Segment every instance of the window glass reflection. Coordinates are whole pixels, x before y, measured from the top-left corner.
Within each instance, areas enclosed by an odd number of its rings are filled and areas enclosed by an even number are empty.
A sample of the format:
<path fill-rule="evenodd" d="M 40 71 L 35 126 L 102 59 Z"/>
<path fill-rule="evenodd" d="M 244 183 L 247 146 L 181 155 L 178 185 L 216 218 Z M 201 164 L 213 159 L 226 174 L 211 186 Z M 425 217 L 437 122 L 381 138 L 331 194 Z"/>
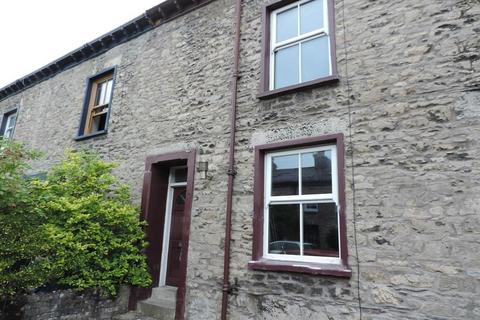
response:
<path fill-rule="evenodd" d="M 275 54 L 275 88 L 278 88 L 296 84 L 299 82 L 299 44 L 282 49 L 278 50 Z"/>
<path fill-rule="evenodd" d="M 277 15 L 276 36 L 276 42 L 280 42 L 296 36 L 297 36 L 298 30 L 297 24 L 298 18 L 298 7 L 294 7 L 290 9 L 282 12 Z"/>
<path fill-rule="evenodd" d="M 319 29 L 323 27 L 323 0 L 314 0 L 301 5 L 300 8 L 300 33 L 302 34 L 313 31 Z"/>
<path fill-rule="evenodd" d="M 298 195 L 299 187 L 298 158 L 298 154 L 293 155 L 279 156 L 272 158 L 272 181 L 271 196 Z"/>
<path fill-rule="evenodd" d="M 274 254 L 279 254 L 300 255 L 300 204 L 288 204 L 286 205 L 269 205 L 269 253 Z"/>
<path fill-rule="evenodd" d="M 175 183 L 182 182 L 186 182 L 187 180 L 187 168 L 185 167 L 183 168 L 175 168 L 174 171 L 174 181 Z"/>
<path fill-rule="evenodd" d="M 301 155 L 302 175 L 302 194 L 319 194 L 332 193 L 331 151 L 327 150 L 325 151 L 320 151 L 308 153 L 304 153 Z"/>
<path fill-rule="evenodd" d="M 302 43 L 301 53 L 302 59 L 302 81 L 310 81 L 319 78 L 325 77 L 330 75 L 330 54 L 328 41 L 328 37 L 322 36 Z"/>
<path fill-rule="evenodd" d="M 337 208 L 335 203 L 310 203 L 308 204 L 303 204 L 303 226 L 304 234 L 303 236 L 304 242 L 303 246 L 304 250 L 303 255 L 310 256 L 316 256 L 339 257 L 339 251 L 338 227 L 337 212 Z"/>

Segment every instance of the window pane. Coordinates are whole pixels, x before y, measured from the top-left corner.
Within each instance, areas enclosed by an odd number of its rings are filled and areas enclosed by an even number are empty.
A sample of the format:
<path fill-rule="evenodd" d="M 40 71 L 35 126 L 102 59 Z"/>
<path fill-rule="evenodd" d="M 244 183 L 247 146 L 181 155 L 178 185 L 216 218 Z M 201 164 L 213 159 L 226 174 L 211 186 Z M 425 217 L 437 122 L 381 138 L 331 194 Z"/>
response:
<path fill-rule="evenodd" d="M 96 88 L 95 101 L 94 105 L 98 105 L 101 104 L 101 93 L 102 89 L 101 91 L 102 85 L 100 84 L 98 84 Z"/>
<path fill-rule="evenodd" d="M 330 149 L 325 151 L 320 151 L 301 154 L 302 175 L 302 194 L 319 194 L 332 193 L 332 190 L 331 153 Z"/>
<path fill-rule="evenodd" d="M 316 79 L 330 75 L 330 60 L 329 55 L 328 36 L 323 36 L 302 43 L 302 82 L 304 82 Z"/>
<path fill-rule="evenodd" d="M 272 157 L 272 173 L 271 171 L 272 183 L 271 194 L 272 196 L 291 195 L 298 195 L 299 184 L 298 177 L 299 173 L 298 154 L 294 154 L 296 155 L 291 155 Z"/>
<path fill-rule="evenodd" d="M 269 205 L 269 247 L 268 252 L 274 254 L 281 254 L 300 255 L 300 204 L 288 204 L 286 205 Z"/>
<path fill-rule="evenodd" d="M 300 33 L 303 34 L 315 30 L 322 28 L 324 23 L 323 18 L 323 0 L 315 0 L 304 4 L 300 6 Z"/>
<path fill-rule="evenodd" d="M 107 82 L 102 82 L 101 85 L 101 89 L 100 93 L 99 104 L 103 104 L 105 103 L 105 99 L 106 93 Z"/>
<path fill-rule="evenodd" d="M 276 34 L 276 42 L 280 42 L 296 36 L 298 35 L 298 10 L 297 6 L 290 9 L 277 14 L 276 19 L 277 17 Z"/>
<path fill-rule="evenodd" d="M 303 204 L 304 243 L 304 250 L 303 254 L 309 256 L 315 256 L 338 257 L 339 253 L 338 224 L 336 203 L 313 203 L 311 204 Z"/>
<path fill-rule="evenodd" d="M 106 93 L 105 98 L 103 103 L 109 103 L 111 98 L 112 88 L 113 84 L 113 80 L 111 79 L 107 81 Z"/>
<path fill-rule="evenodd" d="M 11 114 L 7 117 L 4 130 L 3 135 L 5 138 L 11 138 L 13 134 L 14 126 L 15 128 L 16 118 L 17 117 L 16 113 L 12 113 L 14 114 Z"/>
<path fill-rule="evenodd" d="M 92 121 L 92 125 L 91 132 L 94 133 L 99 131 L 100 122 L 100 118 L 98 115 L 97 117 L 93 117 Z"/>
<path fill-rule="evenodd" d="M 186 182 L 187 180 L 187 168 L 176 168 L 174 171 L 174 182 Z"/>
<path fill-rule="evenodd" d="M 184 206 L 186 202 L 186 189 L 179 194 L 178 195 L 175 199 L 175 204 L 178 206 Z"/>
<path fill-rule="evenodd" d="M 94 133 L 100 131 L 105 130 L 107 114 L 101 114 L 103 115 L 95 116 L 94 115 L 92 122 L 92 126 L 91 133 Z"/>
<path fill-rule="evenodd" d="M 10 116 L 9 117 L 7 126 L 11 128 L 13 128 L 15 126 L 16 122 L 16 117 L 17 117 L 16 113 L 15 113 Z"/>
<path fill-rule="evenodd" d="M 7 128 L 4 134 L 4 137 L 7 138 L 11 138 L 13 131 L 13 129 L 11 128 L 8 129 Z"/>
<path fill-rule="evenodd" d="M 299 81 L 299 45 L 296 45 L 279 50 L 275 54 L 275 88 L 279 88 L 291 85 L 297 84 Z"/>
<path fill-rule="evenodd" d="M 106 124 L 107 114 L 104 114 L 100 116 L 101 120 L 100 118 L 99 125 L 99 131 L 105 130 Z"/>

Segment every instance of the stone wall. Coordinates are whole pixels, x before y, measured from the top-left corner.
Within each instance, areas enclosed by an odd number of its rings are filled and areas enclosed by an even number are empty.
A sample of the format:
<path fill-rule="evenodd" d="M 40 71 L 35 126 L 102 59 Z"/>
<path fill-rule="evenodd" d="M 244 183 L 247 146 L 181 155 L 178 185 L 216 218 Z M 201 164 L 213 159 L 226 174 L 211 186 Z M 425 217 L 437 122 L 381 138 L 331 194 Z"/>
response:
<path fill-rule="evenodd" d="M 124 287 L 119 290 L 118 296 L 114 299 L 103 297 L 100 294 L 90 291 L 80 294 L 70 290 L 62 290 L 50 292 L 41 292 L 33 293 L 27 296 L 21 297 L 4 305 L 6 310 L 0 310 L 0 319 L 9 320 L 21 319 L 24 320 L 61 320 L 74 319 L 79 320 L 102 319 L 112 319 L 113 316 L 122 314 L 127 312 L 129 291 L 128 287 Z"/>
<path fill-rule="evenodd" d="M 257 99 L 260 84 L 261 10 L 266 0 L 244 0 L 243 4 L 236 154 L 237 174 L 234 187 L 232 258 L 232 281 L 234 289 L 230 299 L 229 312 L 231 319 L 360 319 L 359 296 L 363 319 L 480 319 L 479 217 L 480 171 L 480 114 L 479 39 L 480 3 L 474 0 L 412 0 L 394 1 L 336 0 L 337 59 L 340 78 L 338 83 L 266 100 Z M 198 150 L 197 161 L 208 161 L 209 169 L 206 179 L 195 177 L 187 279 L 186 314 L 189 319 L 218 319 L 220 310 L 227 170 L 229 86 L 233 47 L 233 1 L 217 0 L 14 96 L 0 102 L 0 111 L 19 103 L 20 111 L 15 137 L 46 152 L 47 159 L 36 164 L 38 170 L 46 168 L 59 158 L 66 147 L 90 147 L 120 164 L 117 173 L 132 186 L 135 199 L 139 201 L 145 157 L 149 154 L 194 148 Z M 344 133 L 346 137 L 347 229 L 350 265 L 353 271 L 351 280 L 289 273 L 251 271 L 247 269 L 252 247 L 253 183 L 253 145 L 331 133 Z M 80 142 L 73 140 L 79 122 L 86 78 L 111 65 L 118 65 L 109 129 L 106 136 Z"/>
<path fill-rule="evenodd" d="M 479 155 L 480 111 L 474 107 L 480 103 L 478 42 L 480 5 L 477 1 L 346 1 L 336 1 L 337 58 L 340 77 L 339 84 L 259 102 L 255 95 L 258 89 L 260 64 L 259 47 L 260 1 L 246 1 L 245 6 L 240 88 L 238 150 L 240 173 L 235 185 L 237 204 L 235 210 L 233 262 L 233 277 L 238 280 L 230 311 L 233 319 L 360 319 L 358 299 L 361 298 L 363 319 L 475 319 L 480 317 L 480 305 L 477 298 L 480 292 L 479 256 L 475 253 L 480 249 L 479 236 L 480 182 L 477 178 L 480 168 Z M 252 146 L 256 144 L 343 131 L 347 136 L 347 221 L 349 251 L 353 277 L 349 280 L 280 273 L 251 272 L 246 270 L 251 246 L 250 227 L 252 212 Z"/>

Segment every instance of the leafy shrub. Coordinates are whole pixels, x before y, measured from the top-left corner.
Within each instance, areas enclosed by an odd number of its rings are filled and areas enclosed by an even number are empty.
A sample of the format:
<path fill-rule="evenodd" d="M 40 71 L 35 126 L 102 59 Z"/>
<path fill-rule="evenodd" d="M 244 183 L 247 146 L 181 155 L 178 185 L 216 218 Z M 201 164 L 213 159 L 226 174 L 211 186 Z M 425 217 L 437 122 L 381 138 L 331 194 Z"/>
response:
<path fill-rule="evenodd" d="M 38 205 L 48 216 L 45 229 L 54 252 L 49 258 L 53 283 L 78 289 L 101 288 L 113 295 L 121 284 L 130 284 L 142 286 L 150 286 L 150 278 L 147 270 L 146 259 L 140 252 L 146 245 L 142 228 L 142 224 L 139 220 L 139 210 L 130 204 L 130 195 L 128 187 L 119 183 L 112 174 L 113 164 L 105 162 L 93 153 L 68 151 L 66 155 L 66 159 L 53 167 L 45 180 L 34 182 L 40 194 Z"/>
<path fill-rule="evenodd" d="M 0 220 L 1 226 L 0 271 L 0 295 L 10 295 L 41 286 L 60 286 L 81 290 L 89 288 L 99 289 L 113 296 L 121 284 L 148 286 L 151 282 L 147 269 L 146 258 L 140 253 L 146 246 L 137 207 L 131 205 L 128 187 L 119 183 L 112 173 L 114 165 L 103 161 L 96 155 L 85 151 L 79 152 L 68 151 L 64 160 L 52 167 L 45 180 L 26 180 L 23 176 L 27 161 L 33 156 L 18 144 L 9 143 L 0 154 Z"/>
<path fill-rule="evenodd" d="M 25 172 L 28 168 L 27 161 L 34 158 L 38 155 L 26 150 L 22 145 L 0 138 L 0 297 L 9 297 L 17 293 L 22 293 L 31 288 L 37 287 L 43 284 L 49 276 L 49 263 L 45 258 L 49 253 L 49 245 L 43 224 L 45 217 L 36 205 L 36 199 L 31 196 L 32 188 L 29 180 L 25 179 Z"/>

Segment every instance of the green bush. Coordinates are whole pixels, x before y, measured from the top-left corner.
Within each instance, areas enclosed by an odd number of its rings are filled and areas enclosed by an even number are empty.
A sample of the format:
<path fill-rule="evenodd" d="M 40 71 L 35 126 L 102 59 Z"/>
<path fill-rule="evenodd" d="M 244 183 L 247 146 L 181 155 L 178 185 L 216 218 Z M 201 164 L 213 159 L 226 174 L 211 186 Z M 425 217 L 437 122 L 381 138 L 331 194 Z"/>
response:
<path fill-rule="evenodd" d="M 2 239 L 5 249 L 0 249 L 0 295 L 13 294 L 44 285 L 50 285 L 73 288 L 79 290 L 93 288 L 112 295 L 116 294 L 118 287 L 123 284 L 149 286 L 151 282 L 147 269 L 146 260 L 141 253 L 146 245 L 137 207 L 131 205 L 129 191 L 126 185 L 120 184 L 112 173 L 114 165 L 103 161 L 96 155 L 88 152 L 67 152 L 65 159 L 51 169 L 44 180 L 26 180 L 22 178 L 26 160 L 30 159 L 29 154 L 19 145 L 11 144 L 7 149 L 26 153 L 24 157 L 19 157 L 0 159 L 1 165 L 11 172 L 10 194 L 23 187 L 24 197 L 21 193 L 11 201 L 5 198 L 6 192 L 0 193 L 0 208 L 7 207 L 2 201 L 10 201 L 10 211 L 2 211 L 1 215 L 8 223 L 9 228 L 5 229 L 2 222 Z M 20 282 L 10 290 L 3 289 L 13 277 Z M 18 255 L 18 246 L 27 253 Z M 19 211 L 18 205 L 25 202 L 24 208 Z M 12 270 L 16 272 L 16 277 L 10 274 Z M 15 242 L 20 236 L 22 241 Z M 23 230 L 26 224 L 28 230 Z"/>
<path fill-rule="evenodd" d="M 30 288 L 38 287 L 46 282 L 49 272 L 49 262 L 44 258 L 49 255 L 50 249 L 46 233 L 43 224 L 45 217 L 36 205 L 37 201 L 32 195 L 32 187 L 29 180 L 25 179 L 25 172 L 28 168 L 27 161 L 31 160 L 38 155 L 26 150 L 22 145 L 0 138 L 0 297 L 10 297 L 15 294 L 24 292 Z"/>

